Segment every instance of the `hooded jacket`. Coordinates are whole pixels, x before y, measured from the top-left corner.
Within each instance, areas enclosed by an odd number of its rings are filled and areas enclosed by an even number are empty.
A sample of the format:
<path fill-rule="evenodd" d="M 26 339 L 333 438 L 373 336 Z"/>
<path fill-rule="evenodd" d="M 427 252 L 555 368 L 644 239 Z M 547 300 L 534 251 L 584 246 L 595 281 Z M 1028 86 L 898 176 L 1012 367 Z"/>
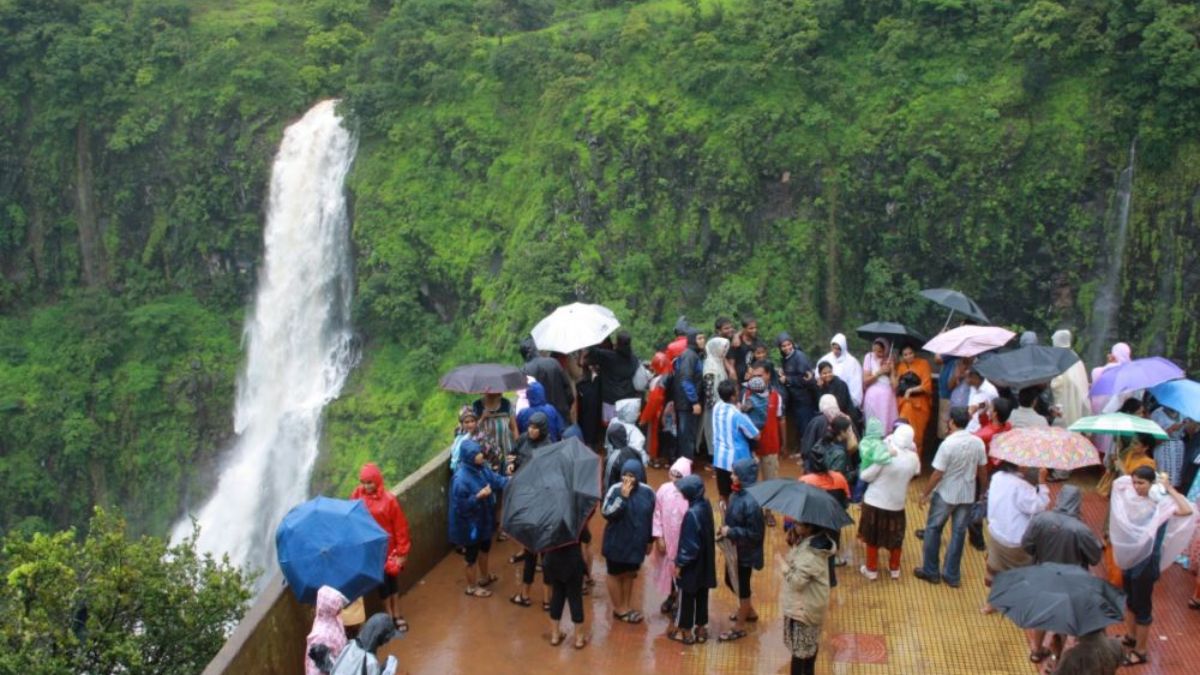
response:
<path fill-rule="evenodd" d="M 529 384 L 525 394 L 530 405 L 520 412 L 517 417 L 518 433 L 526 433 L 532 416 L 537 413 L 542 413 L 548 421 L 549 440 L 554 443 L 561 439 L 562 431 L 564 427 L 563 420 L 554 406 L 548 403 L 544 389 L 540 382 L 534 382 Z"/>
<path fill-rule="evenodd" d="M 1034 563 L 1053 562 L 1087 567 L 1098 564 L 1101 559 L 1103 547 L 1101 540 L 1081 519 L 1082 492 L 1075 485 L 1064 485 L 1059 494 L 1054 509 L 1033 516 L 1023 536 L 1021 543 L 1023 549 L 1034 558 Z"/>
<path fill-rule="evenodd" d="M 813 374 L 813 366 L 806 354 L 802 351 L 788 333 L 782 331 L 776 339 L 776 344 L 781 346 L 784 341 L 793 342 L 793 352 L 787 356 L 783 356 L 781 351 L 781 362 L 780 366 L 786 379 L 783 385 L 789 400 L 789 406 L 798 406 L 812 409 L 816 407 L 817 395 L 816 380 Z"/>
<path fill-rule="evenodd" d="M 570 381 L 562 366 L 556 359 L 539 355 L 531 337 L 521 342 L 521 352 L 526 361 L 522 368 L 522 372 L 536 379 L 544 389 L 547 401 L 554 406 L 564 420 L 569 419 L 574 397 L 574 391 Z"/>
<path fill-rule="evenodd" d="M 883 424 L 879 419 L 872 417 L 867 420 L 865 433 L 859 443 L 860 469 L 864 472 L 874 464 L 888 464 L 891 460 L 891 456 L 884 442 Z"/>
<path fill-rule="evenodd" d="M 844 334 L 838 333 L 830 341 L 831 347 L 835 344 L 839 346 L 841 353 L 840 357 L 835 355 L 832 350 L 820 358 L 819 361 L 828 361 L 832 365 L 834 374 L 840 378 L 846 384 L 854 406 L 860 406 L 862 402 L 863 388 L 863 373 L 861 365 L 858 361 L 848 350 L 848 345 Z"/>
<path fill-rule="evenodd" d="M 783 572 L 783 583 L 780 588 L 780 610 L 783 615 L 808 626 L 822 625 L 829 604 L 830 586 L 829 559 L 837 552 L 837 546 L 824 533 L 818 533 L 803 540 L 791 548 L 786 557 Z"/>
<path fill-rule="evenodd" d="M 703 588 L 716 588 L 715 530 L 712 507 L 704 495 L 703 481 L 699 476 L 692 475 L 676 481 L 676 487 L 688 502 L 689 506 L 682 523 L 675 565 L 681 570 L 677 582 L 681 589 L 693 594 Z"/>
<path fill-rule="evenodd" d="M 514 453 L 517 459 L 515 469 L 518 470 L 528 464 L 533 458 L 537 449 L 551 444 L 549 433 L 549 422 L 547 417 L 543 412 L 539 411 L 530 416 L 528 420 L 528 427 L 518 440 Z M 537 427 L 541 433 L 536 441 L 530 437 L 528 428 Z"/>
<path fill-rule="evenodd" d="M 406 517 L 395 496 L 386 489 L 380 470 L 374 463 L 365 463 L 360 472 L 360 480 L 372 483 L 375 487 L 374 494 L 368 494 L 361 484 L 352 491 L 350 498 L 363 501 L 372 516 L 384 531 L 388 533 L 388 557 L 407 556 L 411 547 L 408 523 Z"/>
<path fill-rule="evenodd" d="M 652 526 L 652 536 L 663 540 L 666 555 L 658 557 L 658 566 L 652 578 L 656 588 L 661 593 L 666 594 L 671 592 L 673 562 L 677 553 L 681 527 L 689 506 L 687 499 L 679 491 L 674 481 L 669 480 L 660 485 L 657 491 Z M 681 456 L 670 466 L 670 475 L 681 478 L 691 475 L 692 460 Z"/>
<path fill-rule="evenodd" d="M 325 645 L 328 658 L 331 662 L 336 662 L 347 642 L 344 625 L 340 617 L 340 613 L 347 603 L 347 599 L 335 588 L 328 586 L 321 586 L 317 593 L 314 622 L 306 640 L 305 675 L 319 675 L 323 672 L 313 660 L 307 656 L 314 645 Z"/>
<path fill-rule="evenodd" d="M 507 479 L 498 475 L 487 465 L 479 466 L 474 463 L 474 456 L 483 450 L 475 440 L 467 440 L 461 445 L 458 466 L 451 483 L 448 520 L 449 540 L 457 546 L 470 546 L 491 538 L 494 531 L 495 511 L 497 495 L 507 484 Z M 478 499 L 477 494 L 486 485 L 492 485 L 493 494 L 485 499 Z"/>
<path fill-rule="evenodd" d="M 655 497 L 653 490 L 645 484 L 645 474 L 640 461 L 628 460 L 622 466 L 621 473 L 632 473 L 637 477 L 638 483 L 627 499 L 621 495 L 621 482 L 609 487 L 603 503 L 602 514 L 607 521 L 603 537 L 602 553 L 607 560 L 624 564 L 640 566 L 645 559 L 647 546 L 653 541 L 652 526 Z"/>
<path fill-rule="evenodd" d="M 639 394 L 633 384 L 634 377 L 641 364 L 632 351 L 623 350 L 619 347 L 615 349 L 591 348 L 587 353 L 588 362 L 598 366 L 601 399 L 604 403 L 613 404 L 618 400 L 638 397 Z"/>
<path fill-rule="evenodd" d="M 624 425 L 615 424 L 608 427 L 605 444 L 608 449 L 608 456 L 605 466 L 605 473 L 606 477 L 605 484 L 606 489 L 621 481 L 622 468 L 629 461 L 635 461 L 644 467 L 645 463 L 637 449 L 632 447 L 629 442 L 627 429 Z"/>
<path fill-rule="evenodd" d="M 702 386 L 702 359 L 697 342 L 699 331 L 689 328 L 686 334 L 687 347 L 674 363 L 673 390 L 673 397 L 677 414 L 684 413 L 690 414 L 692 405 L 701 402 Z"/>
<path fill-rule="evenodd" d="M 747 489 L 755 484 L 759 466 L 749 458 L 736 461 L 732 469 L 740 483 L 740 488 L 732 493 L 725 516 L 725 525 L 728 529 L 726 536 L 735 543 L 738 556 L 738 566 L 763 569 L 763 545 L 765 534 L 765 524 L 762 508 L 755 498 L 748 493 Z"/>

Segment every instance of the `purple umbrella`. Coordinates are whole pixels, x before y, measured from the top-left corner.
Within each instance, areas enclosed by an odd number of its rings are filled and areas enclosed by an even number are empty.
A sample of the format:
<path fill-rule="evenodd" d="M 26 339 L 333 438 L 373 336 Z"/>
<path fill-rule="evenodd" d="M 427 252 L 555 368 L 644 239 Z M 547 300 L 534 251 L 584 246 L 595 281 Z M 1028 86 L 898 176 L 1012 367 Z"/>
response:
<path fill-rule="evenodd" d="M 1150 388 L 1167 381 L 1184 378 L 1184 372 L 1172 362 L 1162 357 L 1149 357 L 1133 360 L 1123 364 L 1107 368 L 1094 383 L 1089 393 L 1090 396 L 1111 396 L 1126 392 Z"/>

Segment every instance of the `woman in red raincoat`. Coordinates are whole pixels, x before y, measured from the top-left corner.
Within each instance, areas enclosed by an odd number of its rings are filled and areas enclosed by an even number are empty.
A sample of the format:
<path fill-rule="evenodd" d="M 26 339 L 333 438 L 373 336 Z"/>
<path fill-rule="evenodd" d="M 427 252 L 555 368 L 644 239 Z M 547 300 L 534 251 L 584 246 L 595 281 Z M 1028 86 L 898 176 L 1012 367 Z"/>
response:
<path fill-rule="evenodd" d="M 398 575 L 403 568 L 411 547 L 408 522 L 396 497 L 386 489 L 381 472 L 374 463 L 365 463 L 360 472 L 360 485 L 353 490 L 350 498 L 362 500 L 375 520 L 388 535 L 388 554 L 386 559 L 384 579 L 378 590 L 387 612 L 392 616 L 397 630 L 402 632 L 408 630 L 408 624 L 399 614 Z"/>
<path fill-rule="evenodd" d="M 665 468 L 671 463 L 670 448 L 662 447 L 659 436 L 662 429 L 663 415 L 667 402 L 668 393 L 662 385 L 664 377 L 671 369 L 671 362 L 666 353 L 660 351 L 655 354 L 651 361 L 651 368 L 655 375 L 649 385 L 645 403 L 638 421 L 641 425 L 645 425 L 647 439 L 646 450 L 651 458 L 650 466 L 658 468 Z"/>

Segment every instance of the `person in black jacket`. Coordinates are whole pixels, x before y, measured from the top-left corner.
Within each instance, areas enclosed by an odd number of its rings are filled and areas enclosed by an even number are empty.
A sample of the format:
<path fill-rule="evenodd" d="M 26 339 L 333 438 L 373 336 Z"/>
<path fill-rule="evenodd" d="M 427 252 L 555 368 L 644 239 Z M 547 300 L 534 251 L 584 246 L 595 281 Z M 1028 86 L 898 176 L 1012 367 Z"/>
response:
<path fill-rule="evenodd" d="M 688 328 L 686 335 L 688 348 L 675 360 L 672 389 L 677 427 L 677 448 L 679 456 L 694 460 L 700 416 L 702 412 L 702 352 L 704 345 L 704 335 L 693 328 Z"/>
<path fill-rule="evenodd" d="M 817 368 L 818 375 L 817 379 L 818 383 L 817 391 L 819 395 L 833 395 L 838 404 L 839 410 L 853 422 L 856 430 L 861 433 L 862 427 L 862 416 L 858 407 L 854 405 L 847 384 L 833 372 L 832 364 L 827 361 L 821 361 Z"/>
<path fill-rule="evenodd" d="M 509 461 L 514 473 L 518 472 L 530 463 L 534 456 L 541 448 L 550 445 L 549 424 L 547 416 L 541 412 L 536 412 L 530 416 L 528 430 L 518 438 L 514 454 Z M 510 598 L 510 602 L 526 608 L 532 604 L 530 597 L 531 587 L 535 579 L 538 555 L 526 548 L 521 553 L 510 558 L 510 563 L 523 562 L 521 591 Z M 543 610 L 549 606 L 549 588 L 544 584 L 543 591 Z"/>
<path fill-rule="evenodd" d="M 778 381 L 786 394 L 787 415 L 790 429 L 794 429 L 797 435 L 796 442 L 799 443 L 799 435 L 803 433 L 809 422 L 817 412 L 817 402 L 816 383 L 811 362 L 805 353 L 798 348 L 788 333 L 783 332 L 775 339 L 781 355 Z M 799 449 L 792 446 L 793 454 Z"/>
<path fill-rule="evenodd" d="M 584 615 L 584 605 L 582 596 L 583 584 L 586 569 L 581 544 L 574 543 L 567 546 L 549 550 L 543 556 L 543 573 L 545 582 L 551 587 L 552 592 L 549 609 L 549 619 L 551 623 L 550 643 L 555 646 L 560 644 L 568 637 L 559 629 L 564 605 L 569 605 L 573 630 L 574 647 L 579 650 L 587 644 L 587 637 L 583 631 Z"/>
<path fill-rule="evenodd" d="M 546 399 L 558 412 L 566 427 L 573 421 L 572 410 L 575 396 L 573 387 L 569 377 L 557 359 L 539 353 L 531 336 L 520 343 L 520 350 L 525 362 L 521 369 L 523 373 L 536 379 L 544 389 Z"/>
<path fill-rule="evenodd" d="M 729 618 L 736 623 L 734 628 L 719 635 L 720 641 L 730 641 L 745 637 L 747 633 L 739 625 L 756 622 L 758 617 L 751 601 L 751 571 L 763 568 L 763 547 L 765 535 L 765 525 L 762 507 L 746 490 L 757 482 L 758 464 L 751 458 L 745 458 L 733 463 L 733 491 L 725 517 L 725 523 L 717 536 L 726 537 L 735 543 L 737 554 L 737 590 L 739 601 L 738 612 Z"/>
<path fill-rule="evenodd" d="M 607 490 L 601 512 L 607 522 L 604 530 L 602 552 L 606 560 L 608 577 L 607 582 L 614 618 L 627 623 L 640 623 L 644 618 L 641 613 L 631 608 L 632 587 L 637 574 L 653 542 L 652 523 L 655 500 L 655 493 L 645 482 L 644 470 L 640 461 L 630 459 L 622 467 L 621 481 Z"/>
<path fill-rule="evenodd" d="M 615 416 L 615 402 L 624 399 L 641 397 L 633 383 L 634 376 L 641 365 L 632 350 L 631 337 L 625 330 L 617 333 L 615 346 L 612 350 L 594 346 L 586 352 L 587 363 L 596 365 L 598 369 L 602 407 L 602 420 L 607 422 Z"/>
<path fill-rule="evenodd" d="M 693 474 L 675 482 L 676 487 L 690 504 L 682 524 L 674 571 L 681 597 L 674 628 L 668 631 L 667 638 L 688 644 L 707 642 L 708 606 L 709 590 L 716 587 L 714 523 L 712 508 L 704 495 L 703 479 Z"/>

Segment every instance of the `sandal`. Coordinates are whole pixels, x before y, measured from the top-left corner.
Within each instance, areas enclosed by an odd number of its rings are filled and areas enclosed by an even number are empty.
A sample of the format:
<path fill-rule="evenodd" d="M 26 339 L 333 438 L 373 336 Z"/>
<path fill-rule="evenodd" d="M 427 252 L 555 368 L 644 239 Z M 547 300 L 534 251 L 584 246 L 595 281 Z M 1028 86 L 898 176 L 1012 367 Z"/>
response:
<path fill-rule="evenodd" d="M 583 649 L 587 644 L 589 640 L 588 640 L 587 636 L 581 635 L 577 635 L 573 646 L 575 650 Z"/>
<path fill-rule="evenodd" d="M 1124 647 L 1131 649 L 1136 646 L 1136 638 L 1131 635 L 1125 635 L 1120 637 L 1121 645 Z"/>
<path fill-rule="evenodd" d="M 499 577 L 495 574 L 489 574 L 489 576 L 485 579 L 480 580 L 477 585 L 482 588 L 484 588 L 499 580 Z"/>
<path fill-rule="evenodd" d="M 396 617 L 393 621 L 396 631 L 402 633 L 409 631 L 409 624 L 404 618 L 400 617 Z"/>
<path fill-rule="evenodd" d="M 709 635 L 707 627 L 696 627 L 695 632 L 695 638 L 697 643 L 703 644 L 707 642 Z"/>
<path fill-rule="evenodd" d="M 550 609 L 550 603 L 546 601 L 542 601 L 542 610 L 548 612 Z"/>
<path fill-rule="evenodd" d="M 745 620 L 746 623 L 754 623 L 758 622 L 759 618 L 756 614 L 752 616 L 748 617 Z M 738 614 L 734 613 L 729 616 L 729 620 L 732 622 L 738 622 Z"/>
<path fill-rule="evenodd" d="M 679 642 L 685 645 L 691 645 L 695 644 L 696 640 L 692 634 L 681 630 L 675 629 L 677 630 L 667 630 L 666 637 L 670 640 Z"/>
<path fill-rule="evenodd" d="M 1200 610 L 1200 599 L 1190 598 L 1187 603 L 1187 608 L 1194 610 Z"/>
<path fill-rule="evenodd" d="M 631 624 L 636 624 L 642 622 L 644 617 L 637 610 L 630 610 L 622 614 L 613 611 L 613 617 L 623 622 Z"/>
<path fill-rule="evenodd" d="M 1130 666 L 1143 665 L 1148 663 L 1148 655 L 1147 653 L 1131 650 L 1125 654 L 1121 664 L 1123 666 Z"/>
<path fill-rule="evenodd" d="M 530 607 L 532 603 L 528 597 L 518 593 L 510 598 L 509 600 L 512 604 L 524 607 Z"/>
<path fill-rule="evenodd" d="M 1029 662 L 1037 664 L 1043 661 L 1053 653 L 1047 648 L 1043 647 L 1029 652 Z"/>
<path fill-rule="evenodd" d="M 487 598 L 492 596 L 492 592 L 483 588 L 475 587 L 468 587 L 465 592 L 466 595 L 477 598 Z"/>
<path fill-rule="evenodd" d="M 748 632 L 738 629 L 733 629 L 719 634 L 718 641 L 723 642 L 729 642 L 737 640 L 747 636 Z"/>
<path fill-rule="evenodd" d="M 564 642 L 566 638 L 566 634 L 561 631 L 557 631 L 550 637 L 550 642 L 551 646 L 559 646 Z"/>

